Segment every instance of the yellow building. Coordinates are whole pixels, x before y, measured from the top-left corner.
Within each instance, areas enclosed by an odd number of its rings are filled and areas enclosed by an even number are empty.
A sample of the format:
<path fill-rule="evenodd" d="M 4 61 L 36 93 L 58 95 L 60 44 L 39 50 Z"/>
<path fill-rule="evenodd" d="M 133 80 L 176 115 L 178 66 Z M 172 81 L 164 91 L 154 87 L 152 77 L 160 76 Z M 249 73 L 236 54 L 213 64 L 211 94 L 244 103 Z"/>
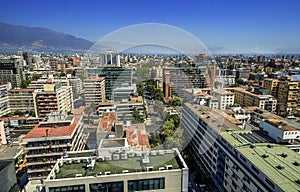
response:
<path fill-rule="evenodd" d="M 287 105 L 288 107 L 297 108 L 298 99 L 299 89 L 299 82 L 281 81 L 279 81 L 278 86 L 278 103 L 282 103 Z"/>
<path fill-rule="evenodd" d="M 279 80 L 277 79 L 273 79 L 267 78 L 269 79 L 264 79 L 264 87 L 269 90 L 269 94 L 277 98 L 278 98 L 278 86 Z"/>
<path fill-rule="evenodd" d="M 264 87 L 269 90 L 269 93 L 278 99 L 278 103 L 281 104 L 286 104 L 288 108 L 289 107 L 296 108 L 300 101 L 298 97 L 299 93 L 299 82 L 290 81 L 290 77 L 288 76 L 286 77 L 282 77 L 280 80 L 276 79 L 265 79 L 264 82 Z"/>
<path fill-rule="evenodd" d="M 258 95 L 251 92 L 245 90 L 245 89 L 238 87 L 234 88 L 227 89 L 231 91 L 235 94 L 235 103 L 237 103 L 241 105 L 242 107 L 257 106 L 258 108 L 267 110 L 273 112 L 275 112 L 277 103 L 277 100 L 271 95 Z"/>

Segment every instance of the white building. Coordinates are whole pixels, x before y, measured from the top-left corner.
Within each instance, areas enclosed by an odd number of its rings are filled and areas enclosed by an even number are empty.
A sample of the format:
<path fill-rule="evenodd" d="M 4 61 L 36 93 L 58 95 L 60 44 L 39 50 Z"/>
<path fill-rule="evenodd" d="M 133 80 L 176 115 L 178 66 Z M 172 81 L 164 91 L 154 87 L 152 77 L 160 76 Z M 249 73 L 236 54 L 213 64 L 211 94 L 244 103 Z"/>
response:
<path fill-rule="evenodd" d="M 275 140 L 280 143 L 282 142 L 287 143 L 285 142 L 292 143 L 293 143 L 294 140 L 299 140 L 300 142 L 300 124 L 298 123 L 284 120 L 272 119 L 267 119 L 269 120 L 261 121 L 260 122 L 260 128 L 269 133 L 268 134 L 268 135 Z"/>
<path fill-rule="evenodd" d="M 213 91 L 212 95 L 216 97 L 218 100 L 219 109 L 225 110 L 227 108 L 225 107 L 232 106 L 234 103 L 235 96 L 234 93 L 231 92 L 223 89 L 217 89 L 213 90 Z"/>

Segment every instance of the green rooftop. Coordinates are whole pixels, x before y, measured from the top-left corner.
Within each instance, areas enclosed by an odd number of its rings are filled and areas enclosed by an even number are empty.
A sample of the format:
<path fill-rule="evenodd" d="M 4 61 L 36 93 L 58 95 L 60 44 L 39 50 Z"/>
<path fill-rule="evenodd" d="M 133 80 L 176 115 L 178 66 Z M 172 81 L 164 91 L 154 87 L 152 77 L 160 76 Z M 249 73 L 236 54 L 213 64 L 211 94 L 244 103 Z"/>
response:
<path fill-rule="evenodd" d="M 149 164 L 143 167 L 141 163 L 141 157 L 132 157 L 125 160 L 111 161 L 96 161 L 93 169 L 86 169 L 86 163 L 74 163 L 68 164 L 64 163 L 60 168 L 58 173 L 56 175 L 55 179 L 68 178 L 72 178 L 76 176 L 76 174 L 82 174 L 82 176 L 94 176 L 101 171 L 102 173 L 110 171 L 112 175 L 113 174 L 119 174 L 123 171 L 128 169 L 129 173 L 136 172 L 141 172 L 146 171 L 146 167 L 153 166 L 153 171 L 157 171 L 161 167 L 165 167 L 168 165 L 172 165 L 172 169 L 177 169 L 181 168 L 180 164 L 174 154 L 165 154 L 163 155 L 149 156 Z"/>
<path fill-rule="evenodd" d="M 300 192 L 300 155 L 290 149 L 286 146 L 282 145 L 265 143 L 253 144 L 246 144 L 242 141 L 239 141 L 238 138 L 233 136 L 235 131 L 230 132 L 221 132 L 220 135 L 245 157 L 254 164 L 256 168 L 263 172 L 271 181 L 280 187 L 283 191 L 296 192 Z"/>

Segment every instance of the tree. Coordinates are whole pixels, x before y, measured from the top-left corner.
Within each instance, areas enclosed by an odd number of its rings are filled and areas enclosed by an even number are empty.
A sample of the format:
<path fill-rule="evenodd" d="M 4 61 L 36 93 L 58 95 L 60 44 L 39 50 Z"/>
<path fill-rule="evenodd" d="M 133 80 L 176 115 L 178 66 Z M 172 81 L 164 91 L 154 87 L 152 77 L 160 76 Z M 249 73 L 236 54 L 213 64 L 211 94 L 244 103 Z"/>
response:
<path fill-rule="evenodd" d="M 174 106 L 181 106 L 182 104 L 182 99 L 178 97 L 173 97 L 171 104 Z"/>
<path fill-rule="evenodd" d="M 142 83 L 141 82 L 137 84 L 137 90 L 138 96 L 144 96 L 144 87 Z"/>

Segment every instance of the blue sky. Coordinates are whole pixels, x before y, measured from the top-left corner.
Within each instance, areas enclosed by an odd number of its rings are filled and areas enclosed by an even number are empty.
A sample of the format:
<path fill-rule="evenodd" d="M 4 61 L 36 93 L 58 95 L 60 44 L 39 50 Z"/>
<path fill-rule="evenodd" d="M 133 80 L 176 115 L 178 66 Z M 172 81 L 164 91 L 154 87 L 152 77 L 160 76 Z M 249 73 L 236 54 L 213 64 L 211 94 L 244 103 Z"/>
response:
<path fill-rule="evenodd" d="M 162 23 L 176 26 L 189 32 L 201 40 L 205 45 L 214 50 L 222 50 L 246 52 L 300 52 L 300 16 L 299 12 L 300 4 L 300 0 L 189 0 L 185 1 L 165 0 L 112 0 L 108 1 L 92 0 L 83 1 L 75 0 L 53 0 L 49 1 L 37 0 L 9 0 L 1 2 L 0 13 L 0 22 L 37 27 L 45 27 L 57 31 L 67 33 L 93 41 L 96 41 L 105 35 L 118 29 L 130 25 L 144 23 Z"/>

